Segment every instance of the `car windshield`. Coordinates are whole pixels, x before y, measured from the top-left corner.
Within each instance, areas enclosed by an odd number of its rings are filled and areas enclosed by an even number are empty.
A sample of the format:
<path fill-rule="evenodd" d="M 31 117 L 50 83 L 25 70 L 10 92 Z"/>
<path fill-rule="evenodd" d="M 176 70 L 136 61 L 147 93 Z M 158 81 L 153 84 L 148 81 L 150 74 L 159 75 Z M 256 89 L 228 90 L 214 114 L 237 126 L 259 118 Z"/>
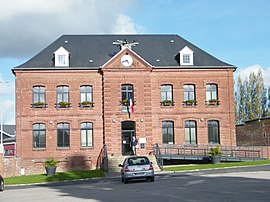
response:
<path fill-rule="evenodd" d="M 149 159 L 145 157 L 132 157 L 134 158 L 130 158 L 128 159 L 128 163 L 129 167 L 131 165 L 144 165 L 149 164 Z"/>

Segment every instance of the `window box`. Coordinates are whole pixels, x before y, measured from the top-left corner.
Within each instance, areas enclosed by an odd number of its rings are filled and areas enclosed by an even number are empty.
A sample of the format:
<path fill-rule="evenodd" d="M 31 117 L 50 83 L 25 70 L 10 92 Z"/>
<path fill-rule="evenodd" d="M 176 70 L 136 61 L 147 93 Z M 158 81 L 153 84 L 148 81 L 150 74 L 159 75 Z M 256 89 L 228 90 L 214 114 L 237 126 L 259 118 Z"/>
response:
<path fill-rule="evenodd" d="M 46 108 L 47 105 L 43 102 L 35 102 L 37 103 L 33 103 L 32 106 L 34 108 Z"/>
<path fill-rule="evenodd" d="M 184 105 L 187 106 L 195 106 L 196 105 L 196 101 L 194 100 L 187 100 L 183 101 Z"/>
<path fill-rule="evenodd" d="M 57 108 L 69 108 L 70 107 L 70 103 L 66 102 L 60 102 L 57 104 Z"/>
<path fill-rule="evenodd" d="M 128 106 L 129 104 L 129 100 L 127 99 L 125 99 L 121 101 L 121 104 L 124 106 Z"/>
<path fill-rule="evenodd" d="M 85 108 L 90 108 L 94 107 L 94 103 L 89 101 L 84 101 L 80 103 L 79 102 L 79 106 Z"/>
<path fill-rule="evenodd" d="M 207 104 L 210 105 L 219 105 L 220 101 L 216 99 L 211 99 L 207 101 Z"/>
<path fill-rule="evenodd" d="M 174 104 L 175 103 L 171 100 L 164 100 L 160 102 L 161 106 L 173 106 Z"/>

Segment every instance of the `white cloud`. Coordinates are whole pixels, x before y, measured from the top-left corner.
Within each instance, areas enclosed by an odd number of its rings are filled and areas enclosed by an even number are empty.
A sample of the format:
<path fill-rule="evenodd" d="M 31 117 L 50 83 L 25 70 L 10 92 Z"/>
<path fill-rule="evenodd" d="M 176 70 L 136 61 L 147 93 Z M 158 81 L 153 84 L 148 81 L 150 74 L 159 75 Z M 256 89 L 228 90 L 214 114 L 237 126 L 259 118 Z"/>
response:
<path fill-rule="evenodd" d="M 116 21 L 114 28 L 113 27 L 113 32 L 115 33 L 124 34 L 122 33 L 136 34 L 139 30 L 139 32 L 143 32 L 144 28 L 142 26 L 138 25 L 136 25 L 130 17 L 125 15 L 119 15 Z"/>
<path fill-rule="evenodd" d="M 0 46 L 0 56 L 2 59 L 7 58 L 29 58 L 43 49 L 63 34 L 78 34 L 115 33 L 135 34 L 143 31 L 142 27 L 134 22 L 130 17 L 124 14 L 130 6 L 134 6 L 138 0 L 130 0 L 126 1 L 120 0 L 36 0 L 0 0 L 0 25 L 1 29 L 0 36 L 1 41 Z M 0 85 L 0 102 L 3 106 L 3 117 L 4 123 L 15 123 L 15 85 L 13 81 L 6 85 Z M 0 75 L 0 81 L 4 82 L 4 78 Z"/>
<path fill-rule="evenodd" d="M 259 70 L 261 70 L 263 75 L 264 81 L 265 86 L 270 86 L 270 67 L 266 68 L 265 68 L 258 64 L 254 65 L 244 68 L 239 69 L 241 68 L 239 68 L 234 75 L 234 76 L 236 80 L 239 75 L 243 80 L 246 78 L 248 78 L 250 73 L 252 72 L 256 74 L 257 74 Z"/>
<path fill-rule="evenodd" d="M 125 1 L 119 0 L 56 0 L 7 0 L 0 0 L 0 23 L 1 29 L 0 36 L 1 40 L 0 47 L 0 57 L 30 57 L 37 53 L 63 34 L 80 34 L 103 33 L 137 33 L 143 31 L 142 27 L 134 23 L 130 17 L 124 14 L 130 6 L 137 2 L 134 0 Z"/>

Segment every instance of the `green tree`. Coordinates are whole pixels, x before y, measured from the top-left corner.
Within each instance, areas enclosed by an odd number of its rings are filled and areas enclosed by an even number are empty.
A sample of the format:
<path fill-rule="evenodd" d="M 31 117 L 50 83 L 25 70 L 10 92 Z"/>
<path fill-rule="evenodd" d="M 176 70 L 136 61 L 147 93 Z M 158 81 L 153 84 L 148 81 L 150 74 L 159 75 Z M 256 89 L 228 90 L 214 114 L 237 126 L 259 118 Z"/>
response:
<path fill-rule="evenodd" d="M 269 100 L 270 102 L 270 86 L 267 91 L 264 85 L 263 75 L 261 70 L 259 70 L 257 74 L 251 72 L 248 78 L 246 78 L 243 82 L 239 75 L 237 81 L 237 85 L 235 95 L 235 115 L 236 123 L 240 123 L 243 121 L 259 118 L 265 117 L 270 115 L 270 111 L 269 109 L 270 105 Z"/>

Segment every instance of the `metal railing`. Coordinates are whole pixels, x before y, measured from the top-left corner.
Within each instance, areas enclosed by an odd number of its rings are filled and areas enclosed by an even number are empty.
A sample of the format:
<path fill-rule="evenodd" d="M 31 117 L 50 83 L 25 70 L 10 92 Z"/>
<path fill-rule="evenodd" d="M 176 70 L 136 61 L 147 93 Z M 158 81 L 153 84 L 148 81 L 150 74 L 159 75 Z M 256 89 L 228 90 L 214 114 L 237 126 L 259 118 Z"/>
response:
<path fill-rule="evenodd" d="M 108 172 L 108 162 L 107 147 L 105 143 L 103 147 L 104 148 L 102 148 L 98 157 L 97 162 L 96 169 L 97 169 L 104 170 L 102 171 Z"/>
<path fill-rule="evenodd" d="M 264 157 L 263 156 L 263 150 L 260 148 L 258 148 L 250 146 L 230 146 L 208 145 L 187 145 L 167 144 L 156 144 L 155 147 L 155 154 L 157 159 L 163 158 L 162 157 L 162 155 L 173 156 L 173 155 L 192 156 L 204 156 L 206 157 L 210 155 L 208 153 L 211 147 L 212 148 L 219 146 L 223 152 L 222 157 L 229 157 L 248 158 L 255 159 Z"/>
<path fill-rule="evenodd" d="M 154 146 L 154 154 L 156 158 L 157 162 L 158 165 L 161 170 L 163 170 L 163 158 L 162 158 L 160 149 L 158 144 L 156 143 Z"/>

